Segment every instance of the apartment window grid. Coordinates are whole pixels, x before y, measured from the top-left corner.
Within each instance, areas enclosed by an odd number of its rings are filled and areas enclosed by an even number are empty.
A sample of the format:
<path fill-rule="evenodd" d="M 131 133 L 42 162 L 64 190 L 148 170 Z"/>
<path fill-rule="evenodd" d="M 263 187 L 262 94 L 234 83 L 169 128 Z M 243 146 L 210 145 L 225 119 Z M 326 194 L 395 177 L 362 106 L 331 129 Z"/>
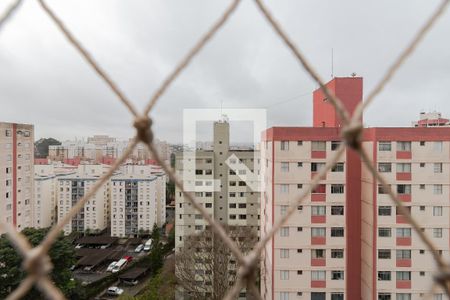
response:
<path fill-rule="evenodd" d="M 326 279 L 326 271 L 318 270 L 315 270 L 311 271 L 311 279 L 314 281 L 325 281 Z"/>
<path fill-rule="evenodd" d="M 399 237 L 411 237 L 411 228 L 396 228 L 396 236 Z"/>
<path fill-rule="evenodd" d="M 326 206 L 311 206 L 311 215 L 314 216 L 322 216 L 326 215 Z"/>
<path fill-rule="evenodd" d="M 400 250 L 396 250 L 396 258 L 399 259 L 411 259 L 411 250 L 408 250 L 402 249 Z"/>
<path fill-rule="evenodd" d="M 378 165 L 378 171 L 382 173 L 388 173 L 392 172 L 392 163 L 381 163 L 381 161 Z"/>

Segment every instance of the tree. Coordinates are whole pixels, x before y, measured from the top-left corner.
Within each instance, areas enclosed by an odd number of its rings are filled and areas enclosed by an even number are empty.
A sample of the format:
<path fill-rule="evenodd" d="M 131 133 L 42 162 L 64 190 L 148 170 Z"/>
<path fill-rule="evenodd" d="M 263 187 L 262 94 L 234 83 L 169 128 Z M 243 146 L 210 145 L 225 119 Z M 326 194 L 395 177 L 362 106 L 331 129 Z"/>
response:
<path fill-rule="evenodd" d="M 61 234 L 50 249 L 49 253 L 53 266 L 53 270 L 50 276 L 54 282 L 68 298 L 74 299 L 79 292 L 76 281 L 72 280 L 72 275 L 70 268 L 76 262 L 74 249 L 70 242 Z M 27 275 L 21 268 L 22 258 L 12 246 L 6 235 L 1 235 L 0 240 L 0 299 L 6 298 L 7 295 L 14 290 Z M 39 245 L 46 235 L 49 229 L 39 229 L 25 228 L 22 232 L 27 238 L 33 246 Z M 24 299 L 40 299 L 40 292 L 33 288 Z"/>
<path fill-rule="evenodd" d="M 176 263 L 175 272 L 178 282 L 182 288 L 185 298 L 200 299 L 222 299 L 226 294 L 230 287 L 235 283 L 239 264 L 225 243 L 209 229 L 198 234 L 186 237 L 182 249 L 176 256 Z M 255 230 L 247 226 L 236 226 L 225 228 L 229 236 L 234 240 L 238 247 L 244 254 L 249 252 L 257 242 L 257 234 Z"/>
<path fill-rule="evenodd" d="M 35 142 L 35 151 L 36 149 L 35 156 L 37 158 L 47 158 L 48 156 L 49 150 L 49 146 L 52 145 L 61 145 L 61 142 L 53 138 L 42 138 Z"/>

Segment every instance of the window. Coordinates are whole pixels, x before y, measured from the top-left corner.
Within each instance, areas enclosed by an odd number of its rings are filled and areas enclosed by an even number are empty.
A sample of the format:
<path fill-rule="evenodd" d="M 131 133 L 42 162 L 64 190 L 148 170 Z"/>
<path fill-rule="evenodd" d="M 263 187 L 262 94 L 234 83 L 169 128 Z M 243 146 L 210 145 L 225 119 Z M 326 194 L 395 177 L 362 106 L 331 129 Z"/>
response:
<path fill-rule="evenodd" d="M 378 215 L 381 216 L 391 216 L 391 210 L 392 210 L 391 206 L 379 206 L 378 209 Z"/>
<path fill-rule="evenodd" d="M 433 296 L 433 300 L 443 300 L 443 294 L 436 294 L 434 295 Z"/>
<path fill-rule="evenodd" d="M 399 184 L 401 185 L 397 185 L 397 193 L 400 194 L 411 194 L 411 185 L 405 185 Z"/>
<path fill-rule="evenodd" d="M 326 250 L 324 249 L 312 249 L 311 251 L 311 255 L 312 259 L 325 259 L 326 257 Z"/>
<path fill-rule="evenodd" d="M 434 141 L 433 148 L 434 152 L 442 152 L 443 150 L 443 142 L 441 141 L 436 141 L 435 143 Z"/>
<path fill-rule="evenodd" d="M 312 141 L 311 143 L 311 147 L 312 151 L 326 151 L 326 142 L 324 141 Z"/>
<path fill-rule="evenodd" d="M 331 258 L 334 258 L 339 259 L 344 258 L 344 250 L 342 249 L 331 249 Z"/>
<path fill-rule="evenodd" d="M 289 249 L 280 249 L 280 258 L 287 259 L 285 258 L 289 258 Z"/>
<path fill-rule="evenodd" d="M 396 300 L 411 300 L 411 294 L 407 293 L 397 293 L 396 296 Z"/>
<path fill-rule="evenodd" d="M 341 141 L 332 141 L 331 144 L 331 150 L 334 151 L 338 149 L 341 143 Z"/>
<path fill-rule="evenodd" d="M 334 194 L 343 194 L 344 192 L 344 185 L 342 184 L 331 184 L 331 193 Z"/>
<path fill-rule="evenodd" d="M 443 164 L 441 163 L 434 163 L 434 173 L 442 173 L 443 171 Z"/>
<path fill-rule="evenodd" d="M 433 185 L 433 193 L 436 194 L 442 194 L 443 192 L 443 188 L 442 184 L 437 184 Z"/>
<path fill-rule="evenodd" d="M 286 205 L 281 205 L 280 208 L 280 214 L 283 216 L 286 214 L 288 206 Z"/>
<path fill-rule="evenodd" d="M 297 167 L 303 167 L 303 162 L 297 162 Z"/>
<path fill-rule="evenodd" d="M 378 280 L 381 281 L 390 281 L 391 279 L 391 272 L 389 271 L 378 271 Z"/>
<path fill-rule="evenodd" d="M 321 168 L 325 167 L 325 163 L 321 163 L 313 162 L 311 164 L 311 172 L 319 172 Z"/>
<path fill-rule="evenodd" d="M 344 206 L 331 206 L 331 215 L 344 215 Z"/>
<path fill-rule="evenodd" d="M 442 228 L 433 228 L 433 237 L 436 238 L 442 238 L 443 236 L 443 232 Z"/>
<path fill-rule="evenodd" d="M 281 162 L 281 172 L 289 172 L 289 162 Z"/>
<path fill-rule="evenodd" d="M 391 259 L 391 250 L 389 249 L 378 249 L 378 259 Z"/>
<path fill-rule="evenodd" d="M 422 162 L 422 163 L 419 164 L 421 168 L 424 168 L 426 164 Z"/>
<path fill-rule="evenodd" d="M 396 233 L 397 237 L 411 237 L 411 228 L 396 228 Z"/>
<path fill-rule="evenodd" d="M 236 203 L 230 203 L 229 206 L 229 208 L 236 208 Z"/>
<path fill-rule="evenodd" d="M 289 193 L 289 185 L 287 184 L 281 184 L 280 187 L 280 193 Z"/>
<path fill-rule="evenodd" d="M 326 206 L 311 206 L 311 215 L 314 216 L 321 216 L 326 215 Z"/>
<path fill-rule="evenodd" d="M 405 250 L 401 249 L 403 250 L 396 250 L 396 258 L 399 259 L 411 259 L 411 250 Z"/>
<path fill-rule="evenodd" d="M 281 141 L 280 145 L 280 149 L 283 151 L 288 151 L 289 149 L 289 141 Z"/>
<path fill-rule="evenodd" d="M 384 228 L 380 227 L 379 229 L 378 227 L 378 236 L 381 237 L 391 237 L 392 233 L 391 232 L 391 228 Z"/>
<path fill-rule="evenodd" d="M 238 206 L 238 208 L 242 208 L 240 209 L 245 208 L 246 208 L 246 203 L 239 203 Z"/>
<path fill-rule="evenodd" d="M 299 189 L 302 189 L 303 187 L 303 185 L 301 184 L 297 184 L 297 188 Z"/>
<path fill-rule="evenodd" d="M 344 300 L 344 293 L 331 293 L 331 300 Z"/>
<path fill-rule="evenodd" d="M 326 298 L 326 293 L 324 292 L 312 292 L 311 295 L 311 300 L 325 300 Z"/>
<path fill-rule="evenodd" d="M 443 214 L 443 207 L 441 206 L 436 206 L 434 207 L 433 208 L 433 216 L 442 216 Z"/>
<path fill-rule="evenodd" d="M 396 167 L 397 173 L 410 173 L 411 171 L 411 164 L 409 163 L 397 163 Z"/>
<path fill-rule="evenodd" d="M 325 228 L 321 228 L 313 227 L 311 229 L 311 236 L 314 237 L 325 237 L 326 233 L 326 232 Z"/>
<path fill-rule="evenodd" d="M 344 235 L 344 228 L 342 227 L 332 227 L 331 230 L 331 237 L 343 237 Z"/>
<path fill-rule="evenodd" d="M 420 184 L 419 187 L 419 189 L 424 190 L 425 190 L 425 184 Z"/>
<path fill-rule="evenodd" d="M 410 152 L 411 150 L 411 142 L 403 141 L 399 142 L 397 142 L 397 151 L 405 151 Z"/>
<path fill-rule="evenodd" d="M 326 278 L 326 272 L 324 271 L 315 270 L 311 271 L 311 280 L 318 281 L 324 281 Z"/>
<path fill-rule="evenodd" d="M 411 272 L 407 271 L 397 271 L 396 274 L 396 278 L 397 280 L 406 281 L 404 280 L 408 281 L 411 280 Z"/>
<path fill-rule="evenodd" d="M 387 191 L 383 186 L 384 185 L 379 184 L 378 187 L 378 194 L 386 194 L 388 193 L 388 189 Z M 390 190 L 390 185 L 388 187 Z"/>
<path fill-rule="evenodd" d="M 199 169 L 196 169 L 195 173 L 197 174 L 195 175 L 202 175 L 203 174 L 203 170 Z"/>
<path fill-rule="evenodd" d="M 344 172 L 344 163 L 340 162 L 339 163 L 335 163 L 337 164 L 331 168 L 331 172 Z"/>
<path fill-rule="evenodd" d="M 281 270 L 280 273 L 280 279 L 283 280 L 289 280 L 289 271 L 287 270 Z"/>
<path fill-rule="evenodd" d="M 303 141 L 297 141 L 297 145 L 300 146 L 304 145 L 303 144 Z"/>
<path fill-rule="evenodd" d="M 392 150 L 391 146 L 391 142 L 384 141 L 380 141 L 379 144 L 378 150 L 381 151 L 390 151 Z"/>
<path fill-rule="evenodd" d="M 420 141 L 420 146 L 425 146 L 425 143 L 427 142 L 423 141 Z"/>
<path fill-rule="evenodd" d="M 205 203 L 205 207 L 208 208 L 212 208 L 212 203 Z"/>
<path fill-rule="evenodd" d="M 280 292 L 279 295 L 279 297 L 280 295 L 279 300 L 289 300 L 289 292 Z"/>
<path fill-rule="evenodd" d="M 379 163 L 378 166 L 378 171 L 383 173 L 388 172 L 392 172 L 392 164 L 390 163 Z"/>
<path fill-rule="evenodd" d="M 331 280 L 344 280 L 344 271 L 340 271 L 341 270 L 337 271 L 331 271 Z"/>
<path fill-rule="evenodd" d="M 391 294 L 387 293 L 379 293 L 378 296 L 378 300 L 391 300 Z"/>
<path fill-rule="evenodd" d="M 281 237 L 285 237 L 289 236 L 289 227 L 281 227 L 280 231 L 280 235 Z"/>

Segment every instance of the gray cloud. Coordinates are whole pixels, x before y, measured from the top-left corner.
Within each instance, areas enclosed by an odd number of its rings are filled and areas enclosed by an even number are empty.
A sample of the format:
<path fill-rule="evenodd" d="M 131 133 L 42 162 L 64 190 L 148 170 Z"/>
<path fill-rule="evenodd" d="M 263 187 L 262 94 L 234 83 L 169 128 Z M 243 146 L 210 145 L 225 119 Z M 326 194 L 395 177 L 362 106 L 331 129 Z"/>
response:
<path fill-rule="evenodd" d="M 125 138 L 132 134 L 131 116 L 71 46 L 34 1 L 25 1 L 22 8 L 0 33 L 0 120 L 35 124 L 37 137 L 52 136 L 62 139 L 105 133 Z M 269 125 L 309 126 L 312 118 L 311 94 L 316 86 L 263 18 L 252 1 L 243 1 L 237 11 L 226 25 L 177 80 L 160 101 L 153 112 L 156 133 L 159 138 L 171 141 L 181 141 L 182 112 L 184 108 L 219 108 L 222 100 L 224 107 L 267 108 Z M 230 1 L 195 0 L 191 1 L 98 0 L 84 1 L 49 1 L 49 3 L 78 38 L 139 108 L 144 106 L 158 85 L 226 7 Z M 440 1 L 400 0 L 363 1 L 357 0 L 334 1 L 330 0 L 282 1 L 266 1 L 276 17 L 323 78 L 330 79 L 330 51 L 334 48 L 335 76 L 347 76 L 354 72 L 364 77 L 365 95 L 371 89 Z M 369 126 L 409 126 L 421 110 L 440 110 L 445 115 L 450 116 L 449 96 L 450 44 L 447 37 L 450 20 L 448 11 L 403 68 L 367 112 L 364 119 Z M 8 3 L 2 0 L 0 9 L 4 9 Z"/>

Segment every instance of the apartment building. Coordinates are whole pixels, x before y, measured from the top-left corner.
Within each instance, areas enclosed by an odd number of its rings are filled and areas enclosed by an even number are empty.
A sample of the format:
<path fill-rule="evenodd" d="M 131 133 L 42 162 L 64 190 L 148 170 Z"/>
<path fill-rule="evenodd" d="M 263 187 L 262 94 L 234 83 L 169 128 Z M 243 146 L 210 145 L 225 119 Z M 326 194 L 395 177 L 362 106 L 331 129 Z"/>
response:
<path fill-rule="evenodd" d="M 32 207 L 33 207 L 33 221 L 32 223 L 34 228 L 45 228 L 54 225 L 57 221 L 57 211 L 58 181 L 59 177 L 71 174 L 76 174 L 77 168 L 72 166 L 59 163 L 51 163 L 40 160 L 37 164 L 35 160 L 34 171 L 34 199 Z"/>
<path fill-rule="evenodd" d="M 441 113 L 439 112 L 433 112 L 425 113 L 427 112 L 422 112 L 421 111 L 419 120 L 412 123 L 413 127 L 450 127 L 450 120 L 446 118 L 443 118 Z"/>
<path fill-rule="evenodd" d="M 259 153 L 253 150 L 233 150 L 230 146 L 229 125 L 228 121 L 219 121 L 214 123 L 214 133 L 213 150 L 201 150 L 176 154 L 176 172 L 182 178 L 184 172 L 195 174 L 195 182 L 186 183 L 198 189 L 195 193 L 196 199 L 211 215 L 216 221 L 229 226 L 249 226 L 255 230 L 259 230 L 259 201 L 260 193 L 248 186 L 249 181 L 244 180 L 246 175 L 250 179 L 250 173 L 256 172 L 255 176 L 259 176 Z M 177 251 L 182 247 L 184 237 L 200 232 L 209 226 L 204 219 L 185 198 L 180 189 L 176 188 L 176 197 L 175 220 L 176 247 Z M 219 191 L 213 192 L 213 185 L 220 186 Z M 226 162 L 228 158 L 232 168 L 230 168 Z M 194 164 L 188 163 L 195 159 Z"/>
<path fill-rule="evenodd" d="M 12 225 L 18 230 L 32 226 L 33 181 L 34 132 L 34 126 L 32 125 L 0 122 L 0 215 L 0 220 L 5 223 Z"/>
<path fill-rule="evenodd" d="M 166 196 L 165 191 L 166 181 L 166 177 L 164 173 L 156 167 L 151 165 L 126 165 L 121 168 L 120 173 L 112 177 L 110 186 L 111 192 L 111 235 L 119 237 L 134 237 L 140 234 L 151 232 L 155 224 L 160 227 L 165 223 L 165 202 Z"/>
<path fill-rule="evenodd" d="M 57 201 L 58 219 L 63 218 L 70 210 L 94 185 L 99 178 L 108 170 L 109 166 L 97 164 L 98 165 L 79 165 L 75 173 L 63 176 L 57 179 Z M 110 199 L 109 187 L 110 183 L 109 181 L 96 192 L 93 197 L 88 200 L 84 206 L 64 227 L 64 233 L 67 235 L 74 231 L 81 232 L 99 232 L 105 229 L 109 225 Z"/>
<path fill-rule="evenodd" d="M 266 247 L 262 257 L 261 292 L 264 299 L 290 300 L 295 299 L 328 300 L 355 299 L 403 300 L 420 299 L 430 289 L 434 267 L 431 255 L 373 177 L 363 165 L 357 154 L 351 150 L 346 150 L 336 166 L 327 174 L 301 204 L 297 205 L 296 201 L 311 179 L 334 153 L 340 143 L 340 129 L 342 125 L 334 109 L 320 90 L 313 92 L 313 127 L 273 127 L 264 132 L 261 148 L 261 164 L 264 181 L 261 204 L 261 233 L 262 237 L 284 215 L 291 204 L 297 206 L 297 211 Z M 449 238 L 450 128 L 370 128 L 363 131 L 363 146 L 370 154 L 380 172 L 386 175 L 392 187 L 445 257 L 449 257 Z M 362 77 L 335 78 L 326 85 L 342 100 L 344 105 L 351 113 L 362 99 Z M 443 299 L 442 292 L 437 291 L 433 299 Z"/>

